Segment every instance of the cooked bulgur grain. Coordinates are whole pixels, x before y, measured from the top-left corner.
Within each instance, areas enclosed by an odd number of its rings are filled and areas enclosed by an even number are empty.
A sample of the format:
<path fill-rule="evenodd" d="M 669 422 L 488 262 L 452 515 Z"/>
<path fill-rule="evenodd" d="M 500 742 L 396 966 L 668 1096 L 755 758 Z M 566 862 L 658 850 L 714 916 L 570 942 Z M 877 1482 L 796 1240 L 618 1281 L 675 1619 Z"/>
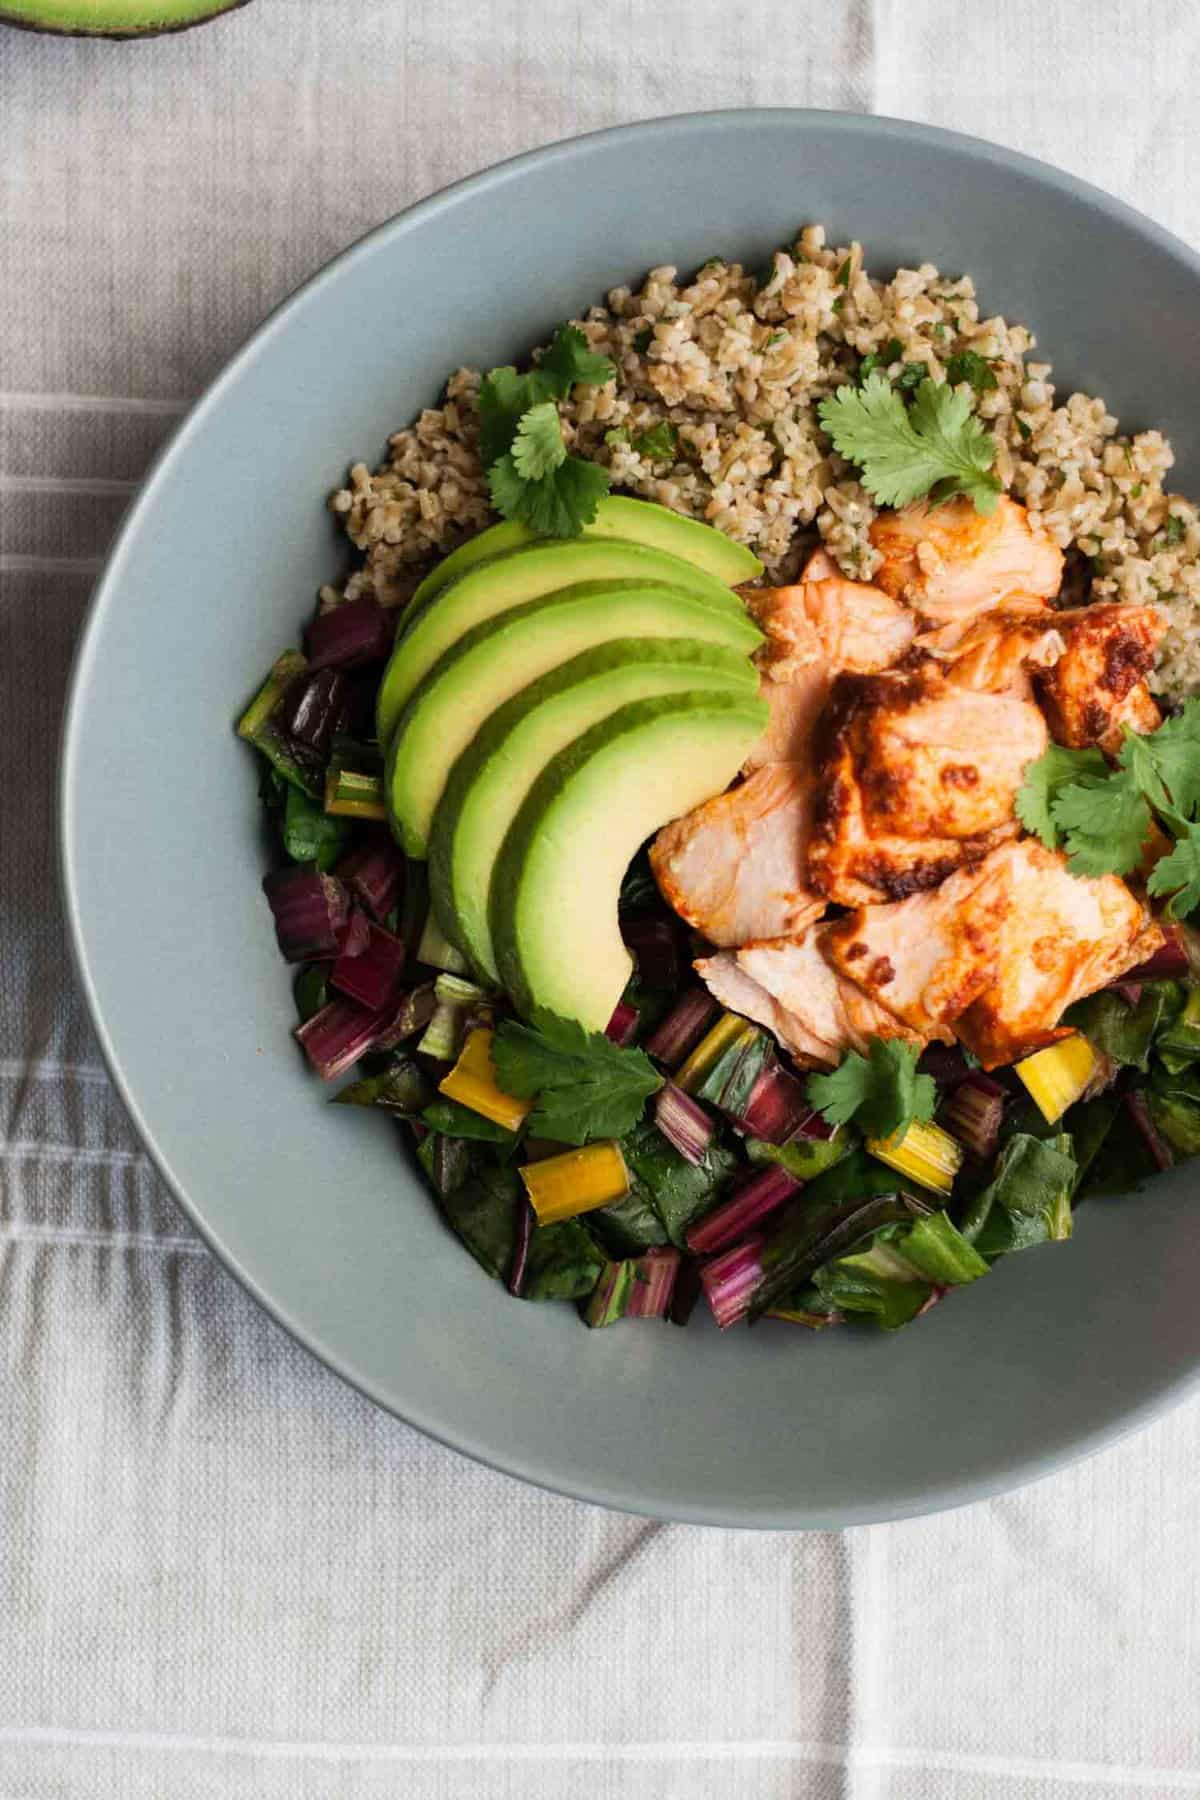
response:
<path fill-rule="evenodd" d="M 1155 603 L 1170 619 L 1156 679 L 1157 690 L 1173 699 L 1200 689 L 1200 522 L 1195 505 L 1163 488 L 1172 448 L 1156 430 L 1124 437 L 1102 401 L 1077 393 L 1056 407 L 1050 364 L 1028 360 L 1035 341 L 1026 327 L 980 316 L 971 278 L 946 279 L 930 264 L 899 270 L 887 283 L 867 275 L 861 245 L 828 248 L 822 227 L 810 226 L 758 276 L 714 258 L 682 286 L 672 265 L 653 269 L 638 292 L 620 286 L 578 322 L 594 348 L 613 358 L 618 378 L 604 387 L 579 387 L 562 410 L 569 445 L 610 469 L 615 486 L 705 520 L 756 551 L 775 583 L 793 577 L 818 534 L 846 572 L 867 579 L 879 561 L 867 535 L 876 507 L 818 426 L 816 404 L 857 373 L 863 356 L 888 354 L 893 377 L 944 379 L 951 357 L 971 350 L 988 362 L 997 384 L 977 397 L 977 409 L 998 441 L 997 473 L 1070 555 L 1071 596 Z M 390 438 L 388 460 L 373 474 L 360 462 L 330 503 L 365 560 L 344 588 L 346 598 L 373 591 L 386 606 L 406 600 L 432 560 L 489 523 L 489 495 L 477 450 L 479 373 L 463 368 L 450 378 L 442 404 Z M 665 420 L 675 427 L 668 461 L 638 445 L 645 432 Z"/>

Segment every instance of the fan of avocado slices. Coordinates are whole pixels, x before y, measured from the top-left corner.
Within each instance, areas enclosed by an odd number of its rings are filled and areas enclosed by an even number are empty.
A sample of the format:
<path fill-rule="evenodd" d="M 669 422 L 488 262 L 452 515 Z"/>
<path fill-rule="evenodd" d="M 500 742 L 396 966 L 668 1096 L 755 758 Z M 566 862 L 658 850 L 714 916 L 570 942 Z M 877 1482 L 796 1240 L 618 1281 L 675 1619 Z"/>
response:
<path fill-rule="evenodd" d="M 658 894 L 643 851 L 656 829 L 728 787 L 766 722 L 752 656 L 762 639 L 735 588 L 762 573 L 756 557 L 711 528 L 645 501 L 609 493 L 607 472 L 567 453 L 556 406 L 574 386 L 611 380 L 612 367 L 567 326 L 531 371 L 493 370 L 481 388 L 481 450 L 499 520 L 431 569 L 393 625 L 363 600 L 323 616 L 304 654 L 285 651 L 238 724 L 263 761 L 261 790 L 285 864 L 264 882 L 282 954 L 298 966 L 296 1037 L 313 1070 L 328 1082 L 350 1076 L 333 1099 L 397 1121 L 447 1224 L 485 1272 L 521 1300 L 570 1300 L 593 1329 L 630 1317 L 686 1323 L 701 1296 L 722 1329 L 766 1316 L 818 1331 L 842 1324 L 897 1330 L 1016 1251 L 1070 1239 L 1079 1202 L 1092 1192 L 1127 1191 L 1200 1148 L 1200 1003 L 1188 926 L 1174 923 L 1154 963 L 1071 1010 L 1071 1035 L 1012 1068 L 985 1075 L 962 1053 L 876 1040 L 825 1075 L 797 1072 L 762 1029 L 721 1008 L 692 978 L 689 935 Z"/>

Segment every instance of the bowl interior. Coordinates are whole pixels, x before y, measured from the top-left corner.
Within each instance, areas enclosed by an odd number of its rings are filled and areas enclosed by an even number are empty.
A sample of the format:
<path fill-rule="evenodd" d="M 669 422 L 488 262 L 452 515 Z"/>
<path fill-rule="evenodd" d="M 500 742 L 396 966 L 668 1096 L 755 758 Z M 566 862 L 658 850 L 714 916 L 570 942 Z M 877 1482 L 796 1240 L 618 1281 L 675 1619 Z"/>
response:
<path fill-rule="evenodd" d="M 99 591 L 80 654 L 66 730 L 62 783 L 63 870 L 80 971 L 115 1077 L 163 1172 L 222 1258 L 295 1334 L 348 1379 L 425 1430 L 502 1468 L 573 1494 L 672 1518 L 742 1525 L 834 1525 L 891 1517 L 963 1501 L 1032 1476 L 1112 1435 L 1177 1392 L 1200 1366 L 1199 1251 L 1186 1168 L 1135 1199 L 1088 1203 L 1071 1246 L 1017 1258 L 898 1338 L 769 1327 L 722 1338 L 710 1327 L 584 1331 L 568 1307 L 515 1305 L 450 1238 L 383 1122 L 327 1106 L 289 1043 L 292 1001 L 259 886 L 265 863 L 251 755 L 233 737 L 231 719 L 279 649 L 295 641 L 316 587 L 345 561 L 322 500 L 356 458 L 377 459 L 390 432 L 435 398 L 449 369 L 508 361 L 612 287 L 667 261 L 693 267 L 718 250 L 755 264 L 809 220 L 863 243 L 874 271 L 925 261 L 974 275 L 985 309 L 1032 325 L 1060 384 L 1101 395 L 1129 428 L 1159 427 L 1175 440 L 1181 488 L 1196 478 L 1198 260 L 1163 232 L 1071 179 L 989 146 L 913 126 L 826 113 L 712 115 L 619 130 L 525 157 L 414 208 L 328 267 L 264 326 L 185 423 L 133 511 Z"/>

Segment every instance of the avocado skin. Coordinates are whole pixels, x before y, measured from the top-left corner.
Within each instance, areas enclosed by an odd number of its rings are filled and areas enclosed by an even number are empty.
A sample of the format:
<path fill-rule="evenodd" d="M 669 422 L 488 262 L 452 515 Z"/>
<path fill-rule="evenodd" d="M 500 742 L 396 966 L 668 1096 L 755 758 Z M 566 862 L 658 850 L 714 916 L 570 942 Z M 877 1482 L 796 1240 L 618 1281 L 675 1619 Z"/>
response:
<path fill-rule="evenodd" d="M 209 9 L 192 18 L 164 24 L 126 29 L 106 28 L 102 26 L 78 26 L 39 23 L 25 16 L 16 16 L 0 3 L 0 25 L 37 34 L 102 39 L 115 42 L 178 34 L 214 20 L 250 4 L 250 0 L 212 0 Z"/>

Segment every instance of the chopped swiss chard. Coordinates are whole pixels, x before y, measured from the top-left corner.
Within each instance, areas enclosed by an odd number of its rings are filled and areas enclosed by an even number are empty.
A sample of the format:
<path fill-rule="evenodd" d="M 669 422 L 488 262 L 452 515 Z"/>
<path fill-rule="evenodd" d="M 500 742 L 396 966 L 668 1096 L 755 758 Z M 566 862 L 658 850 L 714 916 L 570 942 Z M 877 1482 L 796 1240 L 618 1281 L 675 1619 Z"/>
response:
<path fill-rule="evenodd" d="M 632 1318 L 665 1318 L 668 1314 L 675 1284 L 682 1259 L 680 1251 L 673 1248 L 656 1248 L 648 1251 L 634 1263 L 634 1279 L 625 1315 Z"/>
<path fill-rule="evenodd" d="M 750 1034 L 719 1060 L 707 1078 L 693 1090 L 697 1098 L 711 1100 L 736 1128 L 740 1128 L 745 1111 L 763 1073 L 774 1066 L 776 1061 L 772 1042 L 765 1032 L 755 1032 Z"/>
<path fill-rule="evenodd" d="M 628 1047 L 636 1040 L 640 1019 L 640 1014 L 637 1007 L 622 1000 L 617 1005 L 605 1029 L 605 1035 L 620 1047 Z"/>
<path fill-rule="evenodd" d="M 303 1024 L 326 1005 L 329 999 L 328 984 L 331 964 L 327 962 L 314 962 L 300 969 L 293 984 L 293 995 L 299 1020 Z"/>
<path fill-rule="evenodd" d="M 405 858 L 384 832 L 374 832 L 355 843 L 337 866 L 338 877 L 372 917 L 381 924 L 397 905 L 403 888 L 405 872 Z"/>
<path fill-rule="evenodd" d="M 402 941 L 373 922 L 367 921 L 365 944 L 357 954 L 351 954 L 348 945 L 334 964 L 330 979 L 332 986 L 374 1012 L 381 1012 L 393 1005 L 399 991 L 405 960 L 405 948 Z"/>
<path fill-rule="evenodd" d="M 803 1084 L 776 1059 L 772 1058 L 764 1065 L 739 1115 L 734 1121 L 750 1138 L 778 1145 L 785 1144 L 797 1136 L 806 1134 L 815 1124 L 821 1136 L 828 1136 L 832 1129 L 807 1101 Z"/>
<path fill-rule="evenodd" d="M 811 1180 L 833 1166 L 855 1148 L 859 1140 L 852 1126 L 829 1127 L 821 1120 L 823 1136 L 809 1137 L 805 1131 L 786 1144 L 778 1145 L 748 1137 L 745 1148 L 751 1163 L 777 1165 L 802 1182 Z"/>
<path fill-rule="evenodd" d="M 920 1219 L 908 1230 L 897 1236 L 893 1248 L 923 1276 L 937 1286 L 956 1286 L 968 1283 L 987 1273 L 990 1265 L 956 1227 L 945 1211 L 936 1211 Z"/>
<path fill-rule="evenodd" d="M 521 1298 L 528 1300 L 562 1300 L 581 1299 L 590 1294 L 601 1274 L 604 1260 L 584 1226 L 577 1219 L 568 1219 L 535 1228 L 531 1234 Z"/>
<path fill-rule="evenodd" d="M 1124 1097 L 1124 1104 L 1157 1169 L 1162 1172 L 1174 1166 L 1175 1156 L 1170 1143 L 1160 1130 L 1149 1108 L 1146 1095 L 1140 1092 L 1130 1091 Z M 1193 1127 L 1200 1123 L 1199 1119 L 1193 1122 L 1192 1136 L 1200 1149 L 1200 1134 Z M 1167 1119 L 1171 1120 L 1171 1113 L 1166 1113 Z"/>
<path fill-rule="evenodd" d="M 376 1045 L 381 1019 L 349 1000 L 334 999 L 297 1029 L 295 1034 L 315 1072 L 327 1081 L 343 1073 Z"/>
<path fill-rule="evenodd" d="M 296 863 L 314 863 L 322 871 L 331 870 L 341 856 L 353 828 L 350 822 L 327 815 L 320 806 L 299 788 L 289 784 L 286 790 L 280 822 L 280 834 L 285 852 Z"/>
<path fill-rule="evenodd" d="M 394 619 L 369 595 L 356 600 L 345 602 L 317 615 L 308 629 L 309 666 L 313 671 L 330 667 L 348 669 L 383 660 L 390 654 L 394 638 Z"/>
<path fill-rule="evenodd" d="M 404 1118 L 417 1118 L 433 1097 L 433 1088 L 424 1072 L 411 1060 L 401 1057 L 395 1059 L 383 1070 L 350 1083 L 331 1098 L 334 1104 L 375 1107 Z"/>
<path fill-rule="evenodd" d="M 432 1018 L 437 1004 L 432 984 L 402 992 L 392 1011 L 383 1021 L 374 1048 L 379 1051 L 389 1051 L 405 1040 L 424 1030 Z"/>
<path fill-rule="evenodd" d="M 1190 1068 L 1180 1072 L 1156 1071 L 1144 1094 L 1150 1117 L 1159 1135 L 1180 1159 L 1200 1154 L 1200 1075 Z M 1140 1138 L 1149 1147 L 1143 1131 L 1138 1127 Z M 1155 1166 L 1162 1166 L 1155 1155 Z"/>
<path fill-rule="evenodd" d="M 1173 989 L 1182 1000 L 1159 1034 L 1155 1047 L 1157 1054 L 1170 1071 L 1178 1073 L 1200 1058 L 1200 985 L 1189 982 L 1183 989 Z M 1174 988 L 1174 984 L 1168 983 L 1167 988 Z"/>
<path fill-rule="evenodd" d="M 339 951 L 343 932 L 349 918 L 349 895 L 336 877 L 308 867 L 292 866 L 267 876 L 262 884 L 272 911 L 280 951 L 287 961 L 304 962 L 336 955 Z"/>
<path fill-rule="evenodd" d="M 505 1279 L 511 1269 L 517 1237 L 517 1202 L 521 1185 L 513 1169 L 500 1166 L 478 1154 L 466 1141 L 431 1133 L 418 1146 L 417 1155 L 437 1194 L 444 1218 L 483 1269 L 495 1279 Z"/>
<path fill-rule="evenodd" d="M 515 1200 L 514 1243 L 507 1278 L 509 1293 L 518 1298 L 522 1296 L 533 1232 L 536 1227 L 536 1218 L 527 1194 L 522 1190 Z"/>
<path fill-rule="evenodd" d="M 1070 1136 L 1062 1133 L 1043 1140 L 1021 1132 L 1012 1137 L 1001 1151 L 994 1180 L 969 1201 L 959 1225 L 962 1236 L 987 1258 L 1045 1243 L 1070 1238 L 1072 1230 L 1072 1204 L 1079 1173 Z"/>
<path fill-rule="evenodd" d="M 866 1316 L 883 1330 L 896 1330 L 911 1322 L 925 1310 L 934 1291 L 932 1285 L 901 1257 L 892 1254 L 886 1244 L 874 1244 L 865 1251 L 827 1263 L 814 1272 L 813 1285 L 828 1314 Z"/>
<path fill-rule="evenodd" d="M 717 1002 L 706 989 L 698 986 L 686 990 L 647 1040 L 645 1047 L 650 1055 L 673 1070 L 680 1066 L 712 1024 L 719 1010 Z"/>
<path fill-rule="evenodd" d="M 857 1150 L 793 1196 L 769 1222 L 762 1251 L 762 1279 L 750 1302 L 751 1316 L 759 1316 L 783 1294 L 810 1277 L 823 1263 L 842 1257 L 885 1224 L 909 1220 L 931 1209 L 927 1202 L 904 1190 L 895 1173 Z"/>
<path fill-rule="evenodd" d="M 762 1234 L 757 1234 L 701 1266 L 700 1278 L 708 1303 L 719 1329 L 727 1329 L 747 1317 L 753 1300 L 762 1289 L 763 1275 L 762 1253 L 765 1241 Z"/>
<path fill-rule="evenodd" d="M 1184 927 L 1178 924 L 1163 924 L 1165 942 L 1152 956 L 1127 972 L 1126 980 L 1145 982 L 1172 979 L 1185 980 L 1190 973 L 1191 963 Z"/>
<path fill-rule="evenodd" d="M 366 950 L 369 941 L 370 921 L 365 913 L 357 906 L 353 906 L 340 937 L 339 946 L 339 959 L 351 959 L 359 956 Z"/>
<path fill-rule="evenodd" d="M 426 1105 L 422 1113 L 422 1120 L 429 1130 L 464 1139 L 501 1145 L 514 1146 L 517 1140 L 513 1132 L 454 1100 L 441 1097 Z"/>
<path fill-rule="evenodd" d="M 709 1206 L 718 1187 L 730 1174 L 738 1162 L 732 1151 L 715 1138 L 700 1165 L 689 1164 L 662 1136 L 651 1119 L 643 1119 L 621 1142 L 630 1178 L 631 1195 L 647 1200 L 660 1220 L 670 1242 L 681 1248 L 686 1247 L 686 1228 Z"/>
<path fill-rule="evenodd" d="M 712 1119 L 698 1102 L 668 1081 L 659 1091 L 654 1102 L 654 1117 L 657 1128 L 685 1160 L 701 1167 L 716 1132 Z"/>
<path fill-rule="evenodd" d="M 679 1327 L 685 1327 L 689 1322 L 702 1293 L 700 1266 L 693 1258 L 685 1257 L 681 1262 L 677 1273 L 667 1314 L 668 1321 Z"/>
<path fill-rule="evenodd" d="M 1174 981 L 1157 981 L 1141 985 L 1136 1001 L 1132 1002 L 1122 993 L 1112 988 L 1094 994 L 1072 1006 L 1064 1016 L 1064 1021 L 1083 1034 L 1095 1049 L 1120 1064 L 1147 1071 L 1152 1050 L 1159 1035 L 1169 1036 L 1170 1021 L 1181 1011 L 1183 992 Z M 1198 1034 L 1196 1054 L 1200 1056 L 1200 1038 Z"/>
<path fill-rule="evenodd" d="M 781 1167 L 767 1166 L 756 1171 L 729 1197 L 691 1226 L 686 1233 L 688 1247 L 696 1254 L 708 1255 L 723 1250 L 749 1234 L 796 1193 L 802 1184 Z"/>
<path fill-rule="evenodd" d="M 984 1073 L 973 1070 L 959 1082 L 939 1112 L 938 1121 L 966 1150 L 981 1161 L 989 1161 L 998 1147 L 1007 1099 L 1006 1090 Z"/>
<path fill-rule="evenodd" d="M 323 758 L 327 754 L 343 714 L 345 697 L 345 677 L 337 670 L 330 668 L 310 671 L 293 681 L 285 693 L 276 716 L 281 729 L 295 742 L 303 744 Z"/>

